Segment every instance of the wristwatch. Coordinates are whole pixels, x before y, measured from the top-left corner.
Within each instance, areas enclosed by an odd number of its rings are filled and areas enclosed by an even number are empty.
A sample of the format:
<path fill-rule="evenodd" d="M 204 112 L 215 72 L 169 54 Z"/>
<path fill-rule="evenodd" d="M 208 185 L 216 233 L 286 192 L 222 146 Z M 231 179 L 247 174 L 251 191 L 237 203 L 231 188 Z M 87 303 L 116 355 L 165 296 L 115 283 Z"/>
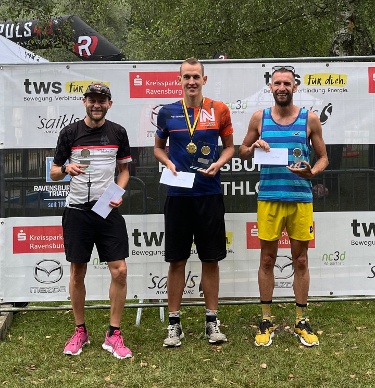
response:
<path fill-rule="evenodd" d="M 67 175 L 68 173 L 66 170 L 66 165 L 65 164 L 61 166 L 61 172 Z"/>

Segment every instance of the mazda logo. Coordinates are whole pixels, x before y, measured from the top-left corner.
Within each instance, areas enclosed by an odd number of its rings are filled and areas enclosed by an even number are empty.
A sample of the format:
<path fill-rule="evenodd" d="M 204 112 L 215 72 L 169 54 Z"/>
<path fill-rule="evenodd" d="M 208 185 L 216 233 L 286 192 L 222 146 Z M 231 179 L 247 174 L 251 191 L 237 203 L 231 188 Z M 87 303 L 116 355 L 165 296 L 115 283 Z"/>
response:
<path fill-rule="evenodd" d="M 45 259 L 36 263 L 34 267 L 34 277 L 39 283 L 46 284 L 51 284 L 56 283 L 62 278 L 63 274 L 63 266 L 59 261 L 51 259 Z"/>
<path fill-rule="evenodd" d="M 276 263 L 275 266 L 275 274 L 274 278 L 279 280 L 291 278 L 294 274 L 294 269 L 291 256 L 277 256 L 277 261 L 282 263 Z"/>

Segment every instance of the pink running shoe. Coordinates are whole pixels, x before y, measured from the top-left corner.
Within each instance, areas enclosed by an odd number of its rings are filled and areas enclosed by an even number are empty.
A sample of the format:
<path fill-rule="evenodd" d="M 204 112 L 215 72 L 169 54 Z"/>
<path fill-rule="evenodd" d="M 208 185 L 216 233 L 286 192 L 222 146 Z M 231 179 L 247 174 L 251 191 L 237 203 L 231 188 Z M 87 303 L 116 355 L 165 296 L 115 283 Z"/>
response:
<path fill-rule="evenodd" d="M 90 344 L 88 333 L 86 330 L 86 334 L 83 327 L 76 327 L 74 335 L 66 342 L 65 347 L 63 353 L 67 355 L 79 355 L 82 351 L 83 346 Z"/>
<path fill-rule="evenodd" d="M 123 338 L 120 330 L 115 330 L 113 335 L 109 337 L 108 334 L 108 330 L 106 333 L 106 337 L 104 342 L 102 345 L 103 349 L 108 351 L 113 354 L 116 358 L 121 359 L 130 358 L 132 357 L 132 353 L 130 349 L 125 346 L 123 342 Z"/>

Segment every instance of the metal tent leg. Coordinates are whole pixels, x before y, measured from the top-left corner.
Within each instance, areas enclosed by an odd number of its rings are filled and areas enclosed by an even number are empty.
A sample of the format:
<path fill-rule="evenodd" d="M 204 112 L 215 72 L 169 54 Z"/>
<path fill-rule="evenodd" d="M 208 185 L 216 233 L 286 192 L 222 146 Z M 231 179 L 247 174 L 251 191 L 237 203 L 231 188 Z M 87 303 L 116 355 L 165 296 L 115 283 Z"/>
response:
<path fill-rule="evenodd" d="M 139 326 L 141 321 L 142 313 L 143 308 L 142 307 L 138 307 L 137 309 L 136 322 L 136 326 Z M 159 311 L 160 319 L 161 322 L 164 322 L 165 318 L 164 309 L 164 307 L 159 307 Z M 140 304 L 144 303 L 144 300 L 140 298 L 139 303 Z M 164 302 L 161 300 L 159 300 L 159 302 Z"/>

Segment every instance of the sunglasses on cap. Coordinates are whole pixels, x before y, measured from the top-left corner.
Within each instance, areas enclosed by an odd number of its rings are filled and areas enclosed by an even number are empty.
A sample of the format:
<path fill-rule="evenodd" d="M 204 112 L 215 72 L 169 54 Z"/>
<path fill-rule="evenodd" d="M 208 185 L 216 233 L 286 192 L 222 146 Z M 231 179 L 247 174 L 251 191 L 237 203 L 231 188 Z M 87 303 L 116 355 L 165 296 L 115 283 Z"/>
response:
<path fill-rule="evenodd" d="M 85 97 L 90 94 L 94 93 L 98 94 L 102 94 L 106 96 L 110 99 L 111 99 L 111 92 L 109 88 L 105 84 L 101 83 L 94 83 L 89 85 L 84 94 Z"/>
<path fill-rule="evenodd" d="M 278 66 L 273 66 L 272 69 L 272 74 L 277 71 L 288 71 L 293 73 L 294 76 L 295 72 L 295 68 L 293 66 L 287 65 L 282 65 Z"/>

